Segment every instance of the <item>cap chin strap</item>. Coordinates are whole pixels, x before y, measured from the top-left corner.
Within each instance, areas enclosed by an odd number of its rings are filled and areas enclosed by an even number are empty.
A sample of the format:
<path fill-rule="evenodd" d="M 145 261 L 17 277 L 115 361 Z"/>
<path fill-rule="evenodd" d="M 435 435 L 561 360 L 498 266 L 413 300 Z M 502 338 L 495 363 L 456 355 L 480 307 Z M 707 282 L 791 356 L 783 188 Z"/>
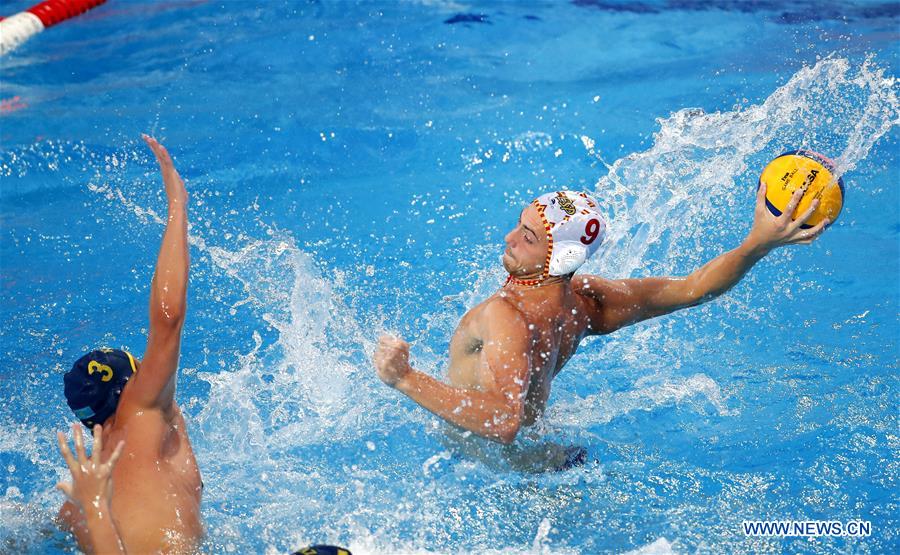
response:
<path fill-rule="evenodd" d="M 548 246 L 541 277 L 537 279 L 523 280 L 513 277 L 510 273 L 504 285 L 511 283 L 518 285 L 529 287 L 539 287 L 550 275 L 551 257 L 553 249 L 553 237 L 550 224 L 544 212 L 546 207 L 542 205 L 535 199 L 532 203 L 536 208 L 543 225 L 545 229 Z"/>
<path fill-rule="evenodd" d="M 510 275 L 509 275 L 504 285 L 504 286 L 511 283 L 515 285 L 518 285 L 530 287 L 538 287 L 544 282 L 546 278 L 542 277 L 537 279 L 525 280 L 521 280 Z"/>
<path fill-rule="evenodd" d="M 572 272 L 583 263 L 586 257 L 586 251 L 568 246 L 558 257 L 553 258 L 554 240 L 551 225 L 546 216 L 545 212 L 546 206 L 540 204 L 537 199 L 532 202 L 537 211 L 545 230 L 548 245 L 541 277 L 536 279 L 522 280 L 509 275 L 504 285 L 511 283 L 528 287 L 538 287 L 552 275 L 557 276 L 564 275 Z M 566 270 L 560 273 L 559 269 Z"/>

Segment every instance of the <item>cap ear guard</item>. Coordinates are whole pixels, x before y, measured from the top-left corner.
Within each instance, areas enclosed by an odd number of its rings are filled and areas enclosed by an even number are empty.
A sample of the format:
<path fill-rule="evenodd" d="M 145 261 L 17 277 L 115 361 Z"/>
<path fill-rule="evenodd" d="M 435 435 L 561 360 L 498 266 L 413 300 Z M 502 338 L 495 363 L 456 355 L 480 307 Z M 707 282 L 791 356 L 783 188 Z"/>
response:
<path fill-rule="evenodd" d="M 569 274 L 574 272 L 587 260 L 587 249 L 583 246 L 577 243 L 571 242 L 557 243 L 549 265 L 549 275 L 554 276 L 560 276 Z"/>
<path fill-rule="evenodd" d="M 533 201 L 541 217 L 547 232 L 548 244 L 547 262 L 542 278 L 572 274 L 597 251 L 603 240 L 606 226 L 602 215 L 598 212 L 598 202 L 586 193 L 562 190 L 543 194 Z"/>

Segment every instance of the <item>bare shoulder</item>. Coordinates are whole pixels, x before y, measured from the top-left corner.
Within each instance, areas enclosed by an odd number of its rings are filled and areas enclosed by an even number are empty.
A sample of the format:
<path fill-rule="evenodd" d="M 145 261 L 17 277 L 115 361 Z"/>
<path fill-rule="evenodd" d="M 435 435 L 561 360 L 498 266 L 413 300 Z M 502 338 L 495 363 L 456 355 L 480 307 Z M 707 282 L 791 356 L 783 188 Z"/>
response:
<path fill-rule="evenodd" d="M 143 451 L 158 452 L 161 447 L 171 436 L 173 431 L 181 430 L 185 428 L 183 417 L 179 407 L 174 401 L 166 408 L 156 407 L 147 407 L 136 401 L 135 396 L 128 394 L 129 384 L 123 392 L 116 414 L 114 428 L 118 428 L 124 439 L 127 437 L 133 449 Z"/>
<path fill-rule="evenodd" d="M 479 316 L 479 328 L 486 333 L 498 333 L 523 332 L 527 330 L 527 319 L 524 313 L 511 296 L 499 294 L 490 298 L 483 303 Z"/>
<path fill-rule="evenodd" d="M 617 306 L 622 305 L 633 295 L 627 280 L 612 280 L 593 275 L 577 275 L 572 278 L 572 289 L 577 295 L 581 305 L 589 317 L 589 333 L 594 335 L 611 333 L 620 327 L 614 323 L 610 317 L 610 310 L 615 311 Z"/>
<path fill-rule="evenodd" d="M 520 304 L 514 296 L 501 292 L 486 300 L 483 304 L 483 316 L 495 319 L 511 319 L 526 322 L 525 314 Z"/>
<path fill-rule="evenodd" d="M 572 278 L 572 287 L 574 291 L 581 296 L 601 302 L 605 301 L 612 297 L 629 293 L 629 288 L 625 280 L 612 280 L 594 275 L 577 275 Z"/>

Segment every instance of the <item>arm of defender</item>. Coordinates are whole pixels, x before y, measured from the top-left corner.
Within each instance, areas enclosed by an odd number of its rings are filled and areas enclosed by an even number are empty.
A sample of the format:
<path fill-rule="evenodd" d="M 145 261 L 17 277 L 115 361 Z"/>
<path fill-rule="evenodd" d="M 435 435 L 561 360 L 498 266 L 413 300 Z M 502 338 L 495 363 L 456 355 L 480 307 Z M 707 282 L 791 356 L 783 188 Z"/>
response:
<path fill-rule="evenodd" d="M 609 333 L 625 326 L 647 319 L 667 314 L 679 309 L 698 305 L 718 297 L 736 285 L 753 266 L 774 248 L 790 244 L 808 244 L 818 237 L 830 222 L 826 220 L 806 231 L 800 227 L 811 217 L 818 205 L 818 200 L 814 201 L 807 211 L 795 220 L 790 218 L 803 195 L 804 189 L 797 190 L 780 217 L 771 215 L 765 205 L 766 187 L 764 183 L 758 190 L 753 227 L 745 240 L 739 247 L 717 257 L 686 277 L 678 277 L 608 280 L 594 276 L 576 276 L 573 281 L 577 291 L 599 301 L 592 317 L 592 332 L 598 334 Z"/>
<path fill-rule="evenodd" d="M 133 379 L 131 398 L 142 406 L 166 410 L 173 405 L 182 328 L 186 311 L 186 295 L 189 267 L 189 256 L 187 236 L 188 221 L 186 211 L 187 195 L 183 181 L 177 171 L 166 149 L 154 139 L 145 135 L 144 139 L 155 155 L 159 164 L 165 187 L 168 204 L 168 218 L 151 287 L 149 309 L 150 328 L 147 345 L 140 370 Z"/>
<path fill-rule="evenodd" d="M 530 336 L 523 319 L 515 310 L 503 303 L 494 302 L 487 306 L 481 320 L 480 332 L 484 340 L 481 360 L 482 368 L 494 377 L 491 386 L 483 390 L 459 388 L 446 384 L 410 367 L 408 361 L 408 345 L 400 339 L 382 337 L 374 359 L 381 380 L 404 393 L 421 406 L 449 422 L 488 439 L 508 444 L 514 440 L 520 428 L 524 415 L 524 404 L 530 369 Z"/>

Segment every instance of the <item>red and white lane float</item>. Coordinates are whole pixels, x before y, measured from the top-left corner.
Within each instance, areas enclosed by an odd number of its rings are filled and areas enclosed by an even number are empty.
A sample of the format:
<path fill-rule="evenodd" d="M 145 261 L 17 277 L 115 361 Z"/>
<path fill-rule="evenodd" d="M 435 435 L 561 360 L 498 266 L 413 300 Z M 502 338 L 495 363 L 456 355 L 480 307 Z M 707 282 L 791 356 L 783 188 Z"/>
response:
<path fill-rule="evenodd" d="M 106 0 L 46 0 L 10 17 L 0 18 L 0 55 L 4 55 L 11 51 L 31 37 L 47 28 L 79 15 L 97 6 L 106 2 Z"/>

